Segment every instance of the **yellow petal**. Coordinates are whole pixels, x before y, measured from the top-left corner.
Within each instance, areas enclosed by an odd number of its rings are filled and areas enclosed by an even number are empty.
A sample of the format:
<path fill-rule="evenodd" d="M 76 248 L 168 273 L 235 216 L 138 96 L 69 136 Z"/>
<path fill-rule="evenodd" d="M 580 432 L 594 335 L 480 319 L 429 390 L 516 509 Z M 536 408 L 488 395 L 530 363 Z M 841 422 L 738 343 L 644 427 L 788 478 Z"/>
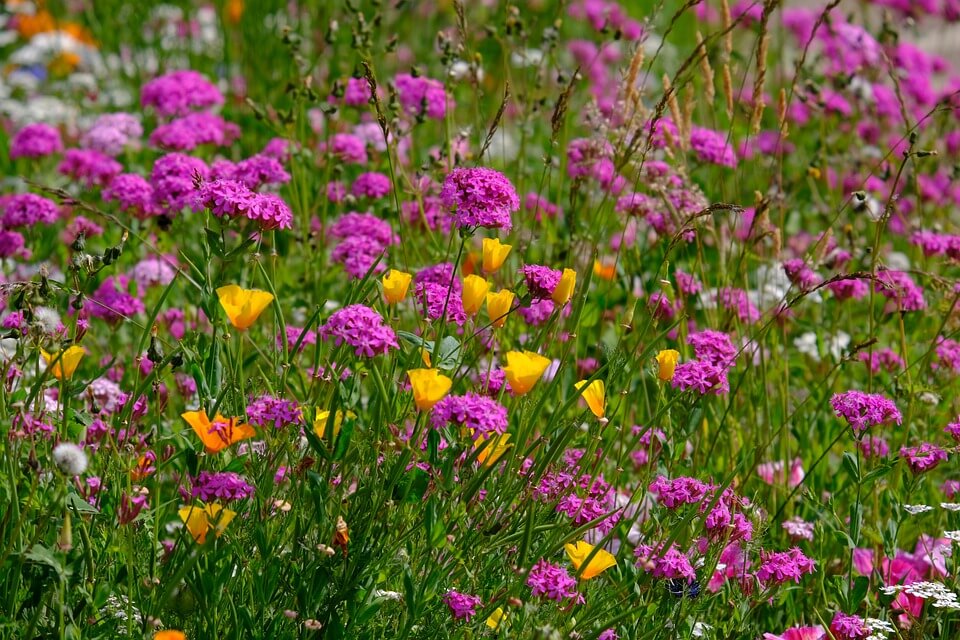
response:
<path fill-rule="evenodd" d="M 482 268 L 483 272 L 488 274 L 496 271 L 501 267 L 511 250 L 512 246 L 501 243 L 499 239 L 495 238 L 484 238 L 482 242 L 483 253 L 482 260 Z"/>
<path fill-rule="evenodd" d="M 487 619 L 485 625 L 492 629 L 497 629 L 505 616 L 505 613 L 502 607 L 498 607 Z"/>
<path fill-rule="evenodd" d="M 488 293 L 486 299 L 487 313 L 493 327 L 500 328 L 504 326 L 507 316 L 511 309 L 515 296 L 512 291 L 505 289 L 495 293 Z"/>
<path fill-rule="evenodd" d="M 552 360 L 539 354 L 528 351 L 521 352 L 511 351 L 506 354 L 507 366 L 502 368 L 513 394 L 523 395 L 529 392 L 544 373 Z"/>
<path fill-rule="evenodd" d="M 566 304 L 571 298 L 575 288 L 577 275 L 575 271 L 571 269 L 565 268 L 562 273 L 561 278 L 551 297 L 554 303 L 561 306 Z"/>
<path fill-rule="evenodd" d="M 479 311 L 489 290 L 490 284 L 485 278 L 475 275 L 469 275 L 464 278 L 461 295 L 463 308 L 468 316 L 476 315 Z"/>
<path fill-rule="evenodd" d="M 248 329 L 257 319 L 263 311 L 274 300 L 273 295 L 268 292 L 254 289 L 244 289 L 236 285 L 227 285 L 216 289 L 220 303 L 232 325 L 240 331 Z"/>
<path fill-rule="evenodd" d="M 588 406 L 594 415 L 598 418 L 603 418 L 605 413 L 605 386 L 603 380 L 598 379 L 591 382 L 584 390 L 583 387 L 587 384 L 587 380 L 582 380 L 576 383 L 576 389 L 579 390 L 583 389 L 582 395 Z"/>
<path fill-rule="evenodd" d="M 565 544 L 565 550 L 572 563 L 579 573 L 581 579 L 588 580 L 600 574 L 607 569 L 616 565 L 616 559 L 612 554 L 602 549 L 598 549 L 594 552 L 595 547 L 585 541 L 581 540 L 575 544 Z M 593 552 L 593 556 L 581 572 L 581 566 Z"/>
<path fill-rule="evenodd" d="M 416 369 L 407 371 L 417 408 L 422 411 L 428 411 L 448 393 L 452 385 L 452 380 L 435 369 Z"/>
<path fill-rule="evenodd" d="M 663 381 L 669 381 L 673 378 L 678 360 L 680 355 L 678 351 L 671 349 L 667 349 L 659 352 L 655 358 L 658 364 L 658 378 Z"/>
<path fill-rule="evenodd" d="M 388 304 L 395 304 L 403 300 L 407 294 L 408 289 L 412 279 L 412 274 L 405 272 L 391 269 L 382 279 L 384 293 L 384 297 Z"/>

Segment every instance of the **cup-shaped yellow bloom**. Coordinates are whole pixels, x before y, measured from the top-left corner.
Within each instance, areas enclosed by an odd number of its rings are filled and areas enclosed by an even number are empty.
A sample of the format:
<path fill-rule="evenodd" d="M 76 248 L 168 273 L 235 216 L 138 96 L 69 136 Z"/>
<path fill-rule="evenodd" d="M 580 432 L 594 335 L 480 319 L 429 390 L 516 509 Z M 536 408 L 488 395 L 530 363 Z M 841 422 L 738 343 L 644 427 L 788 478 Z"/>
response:
<path fill-rule="evenodd" d="M 221 535 L 231 520 L 236 516 L 235 512 L 215 503 L 213 504 L 188 506 L 180 509 L 178 514 L 197 543 L 204 544 L 209 530 L 214 529 L 216 538 Z"/>
<path fill-rule="evenodd" d="M 497 629 L 505 616 L 505 613 L 502 607 L 498 607 L 486 620 L 486 626 L 492 629 Z"/>
<path fill-rule="evenodd" d="M 605 264 L 595 259 L 594 266 L 594 274 L 595 276 L 605 280 L 613 280 L 616 274 L 616 267 L 614 263 L 609 263 Z"/>
<path fill-rule="evenodd" d="M 655 358 L 659 366 L 658 373 L 658 378 L 663 381 L 669 381 L 673 379 L 677 363 L 680 355 L 678 351 L 671 349 L 667 349 L 659 352 Z"/>
<path fill-rule="evenodd" d="M 496 463 L 513 445 L 509 442 L 510 434 L 504 433 L 493 438 L 489 444 L 486 444 L 486 439 L 482 436 L 478 435 L 474 443 L 474 448 L 479 450 L 477 457 L 478 461 L 485 466 L 489 467 Z"/>
<path fill-rule="evenodd" d="M 600 574 L 607 569 L 616 565 L 616 559 L 612 554 L 599 548 L 580 573 L 580 578 L 584 580 L 588 580 Z M 579 571 L 590 554 L 594 552 L 595 547 L 585 541 L 581 540 L 575 544 L 565 544 L 565 550 L 575 568 Z"/>
<path fill-rule="evenodd" d="M 58 379 L 67 379 L 71 378 L 78 366 L 80 361 L 86 352 L 83 346 L 74 345 L 64 350 L 51 354 L 41 349 L 41 355 L 53 376 Z"/>
<path fill-rule="evenodd" d="M 236 285 L 227 285 L 217 289 L 219 300 L 232 325 L 240 331 L 248 329 L 257 319 L 263 311 L 273 300 L 273 295 L 266 291 L 251 289 L 244 289 Z"/>
<path fill-rule="evenodd" d="M 496 271 L 501 267 L 511 250 L 513 245 L 502 244 L 497 238 L 484 238 L 482 242 L 482 268 L 483 272 L 488 274 Z"/>
<path fill-rule="evenodd" d="M 605 413 L 605 386 L 603 380 L 598 379 L 591 382 L 584 390 L 583 387 L 587 384 L 587 380 L 582 380 L 576 383 L 576 389 L 579 390 L 583 389 L 582 395 L 588 406 L 594 415 L 598 418 L 603 418 Z"/>
<path fill-rule="evenodd" d="M 511 351 L 506 353 L 507 366 L 503 367 L 503 371 L 513 393 L 517 395 L 523 395 L 529 392 L 544 373 L 552 360 L 536 353 L 529 351 L 518 352 Z"/>
<path fill-rule="evenodd" d="M 325 430 L 330 418 L 330 410 L 322 410 L 318 408 L 315 415 L 316 415 L 313 427 L 314 431 L 318 438 L 323 439 L 325 434 Z M 339 435 L 345 417 L 351 419 L 356 418 L 356 414 L 351 411 L 347 411 L 345 415 L 343 411 L 338 410 L 333 419 L 333 429 L 334 437 Z"/>
<path fill-rule="evenodd" d="M 552 299 L 555 304 L 562 306 L 568 303 L 573 294 L 576 283 L 577 273 L 573 269 L 565 268 L 562 273 L 561 278 L 552 295 Z"/>
<path fill-rule="evenodd" d="M 507 316 L 512 306 L 515 296 L 512 291 L 505 289 L 495 293 L 487 293 L 486 300 L 487 313 L 494 328 L 502 328 L 506 321 Z"/>
<path fill-rule="evenodd" d="M 484 302 L 486 296 L 489 290 L 490 284 L 485 278 L 475 275 L 469 275 L 464 278 L 461 296 L 463 308 L 468 316 L 473 316 L 477 314 Z"/>
<path fill-rule="evenodd" d="M 422 411 L 428 411 L 448 393 L 452 385 L 452 380 L 446 376 L 441 374 L 437 369 L 431 368 L 427 369 L 416 369 L 407 371 L 417 408 Z"/>
<path fill-rule="evenodd" d="M 405 272 L 391 269 L 383 276 L 382 281 L 384 297 L 388 304 L 396 304 L 403 300 L 407 294 L 412 278 L 412 274 Z"/>
<path fill-rule="evenodd" d="M 207 453 L 213 454 L 237 442 L 253 437 L 255 433 L 254 429 L 248 424 L 241 424 L 237 418 L 226 418 L 218 413 L 211 422 L 204 409 L 198 411 L 189 411 L 181 414 L 183 419 L 190 425 L 200 438 Z"/>

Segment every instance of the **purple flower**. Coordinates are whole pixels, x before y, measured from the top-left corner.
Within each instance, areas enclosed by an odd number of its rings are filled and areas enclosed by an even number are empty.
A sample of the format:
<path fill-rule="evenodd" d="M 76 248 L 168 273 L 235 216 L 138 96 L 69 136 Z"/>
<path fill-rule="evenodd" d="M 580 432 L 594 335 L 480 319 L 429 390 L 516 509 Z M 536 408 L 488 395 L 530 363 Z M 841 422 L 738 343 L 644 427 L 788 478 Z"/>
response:
<path fill-rule="evenodd" d="M 503 174 L 491 169 L 479 168 L 458 168 L 449 173 L 444 181 L 440 196 L 443 204 L 452 214 L 457 225 L 463 228 L 486 227 L 503 229 L 508 231 L 512 228 L 511 213 L 519 209 L 519 198 L 512 184 Z"/>
<path fill-rule="evenodd" d="M 339 133 L 330 136 L 329 141 L 325 144 L 321 146 L 321 150 L 325 150 L 342 162 L 357 164 L 366 164 L 368 160 L 366 149 L 366 142 L 361 138 L 351 134 Z"/>
<path fill-rule="evenodd" d="M 343 101 L 347 106 L 362 107 L 368 104 L 372 97 L 369 84 L 364 78 L 356 78 L 352 77 L 347 80 L 344 90 Z"/>
<path fill-rule="evenodd" d="M 833 618 L 830 625 L 830 632 L 839 640 L 856 640 L 868 637 L 870 632 L 863 619 L 855 615 L 849 615 L 838 611 Z"/>
<path fill-rule="evenodd" d="M 389 177 L 379 172 L 369 172 L 360 174 L 354 182 L 351 188 L 352 194 L 356 197 L 366 197 L 372 199 L 382 198 L 390 193 L 392 189 L 392 184 Z"/>
<path fill-rule="evenodd" d="M 675 388 L 684 391 L 688 389 L 694 389 L 702 395 L 711 392 L 718 396 L 729 392 L 729 382 L 727 376 L 727 368 L 715 365 L 709 362 L 697 360 L 677 364 L 671 384 Z"/>
<path fill-rule="evenodd" d="M 429 118 L 439 120 L 445 117 L 448 102 L 452 103 L 452 98 L 448 98 L 442 83 L 434 79 L 423 77 L 415 77 L 409 74 L 397 74 L 394 79 L 398 100 L 408 114 L 415 116 L 424 115 Z"/>
<path fill-rule="evenodd" d="M 668 508 L 673 509 L 685 504 L 696 504 L 701 502 L 704 498 L 714 487 L 692 477 L 678 477 L 674 479 L 668 479 L 664 476 L 658 476 L 649 487 L 649 491 L 658 495 L 659 502 Z"/>
<path fill-rule="evenodd" d="M 873 435 L 869 435 L 861 440 L 859 444 L 861 451 L 866 458 L 877 457 L 884 457 L 888 455 L 890 451 L 889 445 L 885 439 Z"/>
<path fill-rule="evenodd" d="M 661 551 L 660 545 L 656 546 L 645 544 L 639 544 L 633 553 L 637 559 L 636 565 L 658 578 L 671 579 L 685 579 L 692 582 L 696 579 L 696 573 L 687 555 L 683 553 L 673 544 L 665 551 Z"/>
<path fill-rule="evenodd" d="M 122 319 L 144 313 L 145 309 L 144 304 L 141 299 L 143 292 L 138 290 L 136 296 L 128 292 L 131 281 L 127 275 L 108 276 L 91 297 L 90 304 L 86 308 L 91 316 L 102 318 L 112 324 L 119 323 Z"/>
<path fill-rule="evenodd" d="M 455 619 L 460 620 L 470 620 L 477 612 L 477 608 L 481 606 L 482 602 L 478 596 L 471 595 L 451 590 L 446 593 L 443 597 L 444 601 L 450 609 Z"/>
<path fill-rule="evenodd" d="M 227 122 L 219 115 L 201 112 L 187 115 L 160 126 L 151 133 L 149 140 L 152 145 L 159 148 L 176 151 L 190 151 L 201 145 L 227 146 L 239 137 L 240 131 L 237 125 Z"/>
<path fill-rule="evenodd" d="M 923 296 L 923 291 L 905 272 L 885 270 L 878 273 L 874 288 L 880 293 L 895 303 L 889 306 L 893 310 L 905 312 L 922 310 L 926 308 L 926 303 Z"/>
<path fill-rule="evenodd" d="M 263 395 L 247 404 L 247 412 L 248 422 L 254 426 L 263 428 L 269 425 L 276 429 L 280 429 L 301 422 L 302 414 L 297 402 L 267 395 Z"/>
<path fill-rule="evenodd" d="M 278 160 L 265 154 L 257 154 L 240 161 L 235 165 L 231 178 L 239 181 L 252 190 L 257 190 L 264 186 L 276 186 L 290 182 L 291 177 Z"/>
<path fill-rule="evenodd" d="M 0 258 L 8 258 L 20 255 L 24 252 L 25 240 L 21 233 L 14 231 L 4 230 L 0 230 Z"/>
<path fill-rule="evenodd" d="M 306 330 L 303 328 L 287 325 L 286 328 L 287 348 L 292 351 L 299 341 L 301 351 L 308 345 L 315 345 L 317 338 L 316 332 L 311 330 Z M 276 344 L 278 349 L 282 349 L 282 336 L 278 332 Z"/>
<path fill-rule="evenodd" d="M 160 117 L 188 115 L 192 110 L 207 108 L 223 104 L 224 99 L 219 90 L 198 72 L 190 70 L 178 70 L 156 78 L 144 84 L 141 90 L 141 106 L 152 107 Z"/>
<path fill-rule="evenodd" d="M 746 291 L 734 288 L 723 288 L 717 291 L 715 298 L 716 302 L 722 307 L 736 312 L 738 318 L 743 322 L 747 322 L 751 323 L 759 321 L 761 316 L 759 311 L 750 299 Z"/>
<path fill-rule="evenodd" d="M 562 276 L 561 272 L 542 265 L 527 265 L 521 268 L 520 273 L 524 276 L 527 288 L 533 300 L 550 299 Z"/>
<path fill-rule="evenodd" d="M 329 227 L 329 234 L 334 237 L 343 239 L 355 236 L 365 236 L 375 240 L 383 246 L 394 244 L 399 240 L 388 222 L 370 213 L 364 213 L 350 212 L 340 217 Z"/>
<path fill-rule="evenodd" d="M 63 151 L 63 145 L 59 131 L 55 127 L 42 123 L 33 123 L 25 126 L 14 135 L 10 143 L 9 158 L 14 159 L 22 157 L 29 158 L 38 158 L 48 156 Z"/>
<path fill-rule="evenodd" d="M 799 548 L 794 547 L 787 552 L 771 552 L 761 551 L 761 564 L 755 575 L 760 582 L 780 584 L 789 581 L 799 583 L 803 574 L 815 571 L 815 563 L 803 554 Z"/>
<path fill-rule="evenodd" d="M 205 502 L 241 500 L 251 497 L 254 492 L 254 487 L 250 485 L 238 474 L 231 472 L 215 472 L 201 471 L 199 475 L 192 479 L 190 496 L 197 498 Z"/>
<path fill-rule="evenodd" d="M 106 185 L 117 175 L 122 172 L 122 165 L 112 158 L 98 151 L 87 149 L 68 149 L 58 167 L 58 171 L 62 174 L 84 182 L 89 187 Z"/>
<path fill-rule="evenodd" d="M 445 317 L 446 321 L 453 322 L 462 327 L 468 319 L 462 303 L 462 298 L 459 292 L 460 282 L 456 281 L 457 285 L 449 288 L 447 283 L 441 284 L 434 282 L 416 282 L 414 292 L 414 299 L 417 305 L 423 312 L 428 321 L 434 321 Z"/>
<path fill-rule="evenodd" d="M 354 304 L 334 312 L 320 328 L 318 333 L 323 340 L 334 338 L 335 347 L 345 343 L 354 348 L 355 356 L 372 357 L 379 354 L 385 354 L 392 348 L 399 349 L 396 335 L 392 328 L 384 324 L 382 316 L 371 308 L 361 304 Z"/>
<path fill-rule="evenodd" d="M 733 148 L 727 141 L 727 137 L 724 133 L 701 127 L 693 126 L 690 133 L 690 146 L 701 161 L 734 168 L 738 162 Z"/>
<path fill-rule="evenodd" d="M 813 541 L 814 537 L 814 523 L 805 521 L 798 517 L 794 517 L 783 522 L 782 527 L 793 540 L 802 540 Z"/>
<path fill-rule="evenodd" d="M 530 570 L 527 577 L 526 585 L 531 588 L 531 597 L 542 596 L 560 602 L 572 598 L 578 602 L 582 602 L 584 598 L 576 591 L 577 581 L 569 575 L 566 569 L 548 562 L 544 559 L 540 559 Z"/>
<path fill-rule="evenodd" d="M 209 173 L 209 169 L 203 161 L 194 157 L 178 153 L 171 153 L 158 158 L 154 164 L 150 179 L 153 189 L 153 204 L 159 212 L 169 215 L 174 215 L 180 212 L 185 207 L 193 204 L 195 196 L 195 179 L 207 180 Z"/>
<path fill-rule="evenodd" d="M 345 271 L 352 277 L 356 279 L 362 278 L 373 268 L 375 273 L 381 273 L 387 269 L 386 261 L 387 255 L 385 246 L 372 237 L 360 235 L 345 238 L 331 251 L 331 260 L 336 263 L 343 264 Z"/>
<path fill-rule="evenodd" d="M 833 395 L 830 402 L 837 416 L 845 419 L 857 435 L 871 426 L 875 426 L 891 422 L 901 424 L 902 416 L 894 402 L 879 394 L 870 394 L 854 390 Z"/>
<path fill-rule="evenodd" d="M 135 116 L 125 113 L 102 114 L 84 135 L 82 141 L 84 147 L 95 150 L 110 156 L 118 156 L 131 140 L 138 140 L 143 134 L 142 126 Z"/>
<path fill-rule="evenodd" d="M 116 175 L 102 191 L 102 198 L 107 201 L 118 201 L 121 211 L 130 210 L 139 217 L 146 217 L 155 211 L 153 204 L 154 190 L 150 183 L 140 175 L 131 173 Z"/>
<path fill-rule="evenodd" d="M 695 355 L 699 359 L 719 367 L 726 368 L 732 367 L 736 359 L 738 352 L 731 339 L 727 334 L 712 330 L 699 331 L 690 334 L 687 341 L 694 349 Z"/>
<path fill-rule="evenodd" d="M 24 193 L 11 196 L 0 200 L 0 208 L 3 214 L 0 220 L 3 226 L 8 228 L 17 227 L 31 227 L 39 224 L 48 225 L 56 222 L 59 216 L 59 211 L 56 203 L 46 198 L 30 193 Z"/>
<path fill-rule="evenodd" d="M 473 440 L 481 436 L 486 439 L 505 432 L 509 423 L 507 409 L 492 398 L 471 392 L 467 392 L 464 396 L 449 395 L 440 400 L 433 408 L 430 416 L 433 429 L 440 429 L 449 424 L 470 430 Z"/>
<path fill-rule="evenodd" d="M 937 369 L 942 366 L 956 373 L 960 373 L 960 342 L 942 337 L 937 338 L 935 352 L 939 361 L 931 363 L 931 369 Z"/>
<path fill-rule="evenodd" d="M 900 450 L 900 456 L 906 459 L 908 465 L 914 474 L 919 474 L 933 469 L 948 458 L 947 452 L 943 449 L 931 443 L 923 442 L 919 446 L 911 447 L 902 447 Z"/>
<path fill-rule="evenodd" d="M 131 277 L 136 281 L 139 287 L 146 288 L 153 286 L 166 286 L 176 277 L 177 269 L 171 258 L 160 256 L 149 256 L 136 264 L 130 272 Z"/>

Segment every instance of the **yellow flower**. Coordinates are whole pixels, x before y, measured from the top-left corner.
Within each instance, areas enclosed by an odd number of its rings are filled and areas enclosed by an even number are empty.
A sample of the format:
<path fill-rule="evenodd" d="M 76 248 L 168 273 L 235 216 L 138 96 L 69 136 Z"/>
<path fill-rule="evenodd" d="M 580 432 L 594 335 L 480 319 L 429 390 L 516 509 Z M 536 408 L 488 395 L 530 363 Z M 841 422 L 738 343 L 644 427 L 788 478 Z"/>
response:
<path fill-rule="evenodd" d="M 505 433 L 492 439 L 489 445 L 485 445 L 486 439 L 482 436 L 478 435 L 474 443 L 474 448 L 480 450 L 477 457 L 478 461 L 485 466 L 489 467 L 496 463 L 512 445 L 508 442 L 511 434 Z"/>
<path fill-rule="evenodd" d="M 659 379 L 663 381 L 669 381 L 673 378 L 678 360 L 680 355 L 678 351 L 671 349 L 667 349 L 659 352 L 655 358 L 659 366 L 658 375 Z"/>
<path fill-rule="evenodd" d="M 612 554 L 602 549 L 598 549 L 580 574 L 580 578 L 584 580 L 592 579 L 607 569 L 616 565 L 616 559 Z M 565 550 L 575 568 L 579 571 L 581 566 L 594 551 L 594 546 L 582 540 L 574 544 L 565 544 Z"/>
<path fill-rule="evenodd" d="M 483 272 L 488 274 L 496 271 L 501 267 L 511 250 L 513 245 L 502 244 L 497 238 L 484 238 L 482 242 L 482 248 L 483 252 L 482 261 L 482 268 Z"/>
<path fill-rule="evenodd" d="M 41 354 L 46 364 L 50 369 L 51 375 L 58 379 L 67 379 L 71 378 L 78 366 L 80 361 L 86 352 L 82 346 L 74 345 L 64 350 L 51 354 L 41 349 Z"/>
<path fill-rule="evenodd" d="M 576 283 L 577 273 L 573 269 L 565 268 L 562 273 L 561 278 L 552 295 L 552 299 L 555 304 L 562 306 L 568 303 L 573 294 Z"/>
<path fill-rule="evenodd" d="M 605 280 L 613 280 L 616 274 L 616 267 L 615 263 L 604 264 L 597 260 L 594 261 L 594 275 Z"/>
<path fill-rule="evenodd" d="M 211 422 L 204 409 L 198 411 L 189 411 L 181 414 L 183 419 L 190 425 L 200 438 L 207 453 L 213 454 L 239 441 L 253 437 L 255 433 L 254 429 L 248 424 L 241 424 L 237 418 L 228 419 L 218 413 Z"/>
<path fill-rule="evenodd" d="M 229 523 L 237 514 L 233 511 L 225 508 L 218 504 L 208 504 L 202 506 L 198 505 L 181 508 L 178 514 L 197 543 L 204 544 L 207 535 L 212 527 L 215 531 L 215 536 L 219 537 Z"/>
<path fill-rule="evenodd" d="M 318 438 L 323 439 L 325 434 L 325 430 L 329 420 L 330 415 L 330 411 L 326 410 L 322 410 L 318 408 L 316 411 L 314 425 L 314 432 Z M 349 419 L 353 419 L 357 417 L 355 413 L 347 410 L 346 414 L 342 411 L 338 410 L 333 420 L 333 429 L 334 437 L 339 435 L 344 419 L 344 415 Z"/>
<path fill-rule="evenodd" d="M 395 304 L 403 300 L 407 294 L 412 278 L 412 274 L 405 272 L 391 269 L 382 279 L 384 298 L 388 304 Z"/>
<path fill-rule="evenodd" d="M 505 289 L 495 293 L 487 293 L 486 298 L 486 302 L 487 312 L 493 327 L 499 328 L 503 327 L 514 300 L 514 293 L 509 290 Z"/>
<path fill-rule="evenodd" d="M 153 637 L 153 640 L 186 640 L 186 635 L 182 631 L 176 630 L 162 630 L 156 632 Z"/>
<path fill-rule="evenodd" d="M 551 361 L 550 359 L 530 351 L 517 352 L 511 351 L 506 353 L 507 366 L 502 368 L 513 394 L 523 395 L 529 392 L 544 373 Z"/>
<path fill-rule="evenodd" d="M 486 626 L 492 629 L 497 629 L 505 616 L 505 613 L 502 607 L 498 607 L 486 620 Z"/>
<path fill-rule="evenodd" d="M 217 289 L 219 300 L 231 323 L 234 327 L 241 331 L 248 329 L 257 319 L 262 312 L 273 300 L 273 295 L 265 291 L 244 289 L 236 285 L 227 285 Z"/>
<path fill-rule="evenodd" d="M 420 411 L 428 411 L 448 393 L 452 385 L 452 380 L 446 376 L 439 373 L 437 369 L 430 368 L 428 369 L 414 369 L 407 372 L 411 385 L 416 406 Z"/>
<path fill-rule="evenodd" d="M 590 383 L 582 393 L 584 399 L 587 403 L 590 409 L 597 418 L 603 418 L 605 413 L 605 386 L 603 380 L 597 379 Z M 581 380 L 575 384 L 577 390 L 581 390 L 587 383 L 587 380 Z"/>
<path fill-rule="evenodd" d="M 490 284 L 485 278 L 475 275 L 469 275 L 464 278 L 461 296 L 463 308 L 467 315 L 472 316 L 476 315 L 479 311 L 489 290 Z"/>

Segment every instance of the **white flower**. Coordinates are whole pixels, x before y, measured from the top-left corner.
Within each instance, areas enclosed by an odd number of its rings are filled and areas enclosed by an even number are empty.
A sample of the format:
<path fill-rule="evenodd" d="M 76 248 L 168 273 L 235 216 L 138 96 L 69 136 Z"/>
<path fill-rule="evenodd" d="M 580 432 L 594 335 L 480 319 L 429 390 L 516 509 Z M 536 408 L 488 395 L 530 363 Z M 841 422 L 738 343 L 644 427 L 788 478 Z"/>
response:
<path fill-rule="evenodd" d="M 383 598 L 389 600 L 399 601 L 403 600 L 403 594 L 394 591 L 380 590 L 378 589 L 373 591 L 373 596 L 377 598 Z"/>
<path fill-rule="evenodd" d="M 960 504 L 956 503 L 951 503 L 944 502 L 940 503 L 940 507 L 946 510 L 955 512 L 960 510 Z"/>
<path fill-rule="evenodd" d="M 64 473 L 70 476 L 74 476 L 82 474 L 87 469 L 88 461 L 87 456 L 81 447 L 72 443 L 65 442 L 56 446 L 53 450 L 53 457 L 56 464 Z"/>
<path fill-rule="evenodd" d="M 906 504 L 908 505 L 903 505 L 904 510 L 911 515 L 915 515 L 933 510 L 933 507 L 926 505 L 918 504 L 920 505 L 910 505 Z"/>
<path fill-rule="evenodd" d="M 15 338 L 4 338 L 0 340 L 0 362 L 6 362 L 13 358 L 16 354 L 18 346 L 18 340 Z"/>
<path fill-rule="evenodd" d="M 943 535 L 948 539 L 956 542 L 960 542 L 960 530 L 954 530 L 952 531 L 945 531 Z"/>
<path fill-rule="evenodd" d="M 49 307 L 40 306 L 35 308 L 34 313 L 34 321 L 41 332 L 48 335 L 54 334 L 57 330 L 61 322 L 60 314 L 55 310 Z"/>

